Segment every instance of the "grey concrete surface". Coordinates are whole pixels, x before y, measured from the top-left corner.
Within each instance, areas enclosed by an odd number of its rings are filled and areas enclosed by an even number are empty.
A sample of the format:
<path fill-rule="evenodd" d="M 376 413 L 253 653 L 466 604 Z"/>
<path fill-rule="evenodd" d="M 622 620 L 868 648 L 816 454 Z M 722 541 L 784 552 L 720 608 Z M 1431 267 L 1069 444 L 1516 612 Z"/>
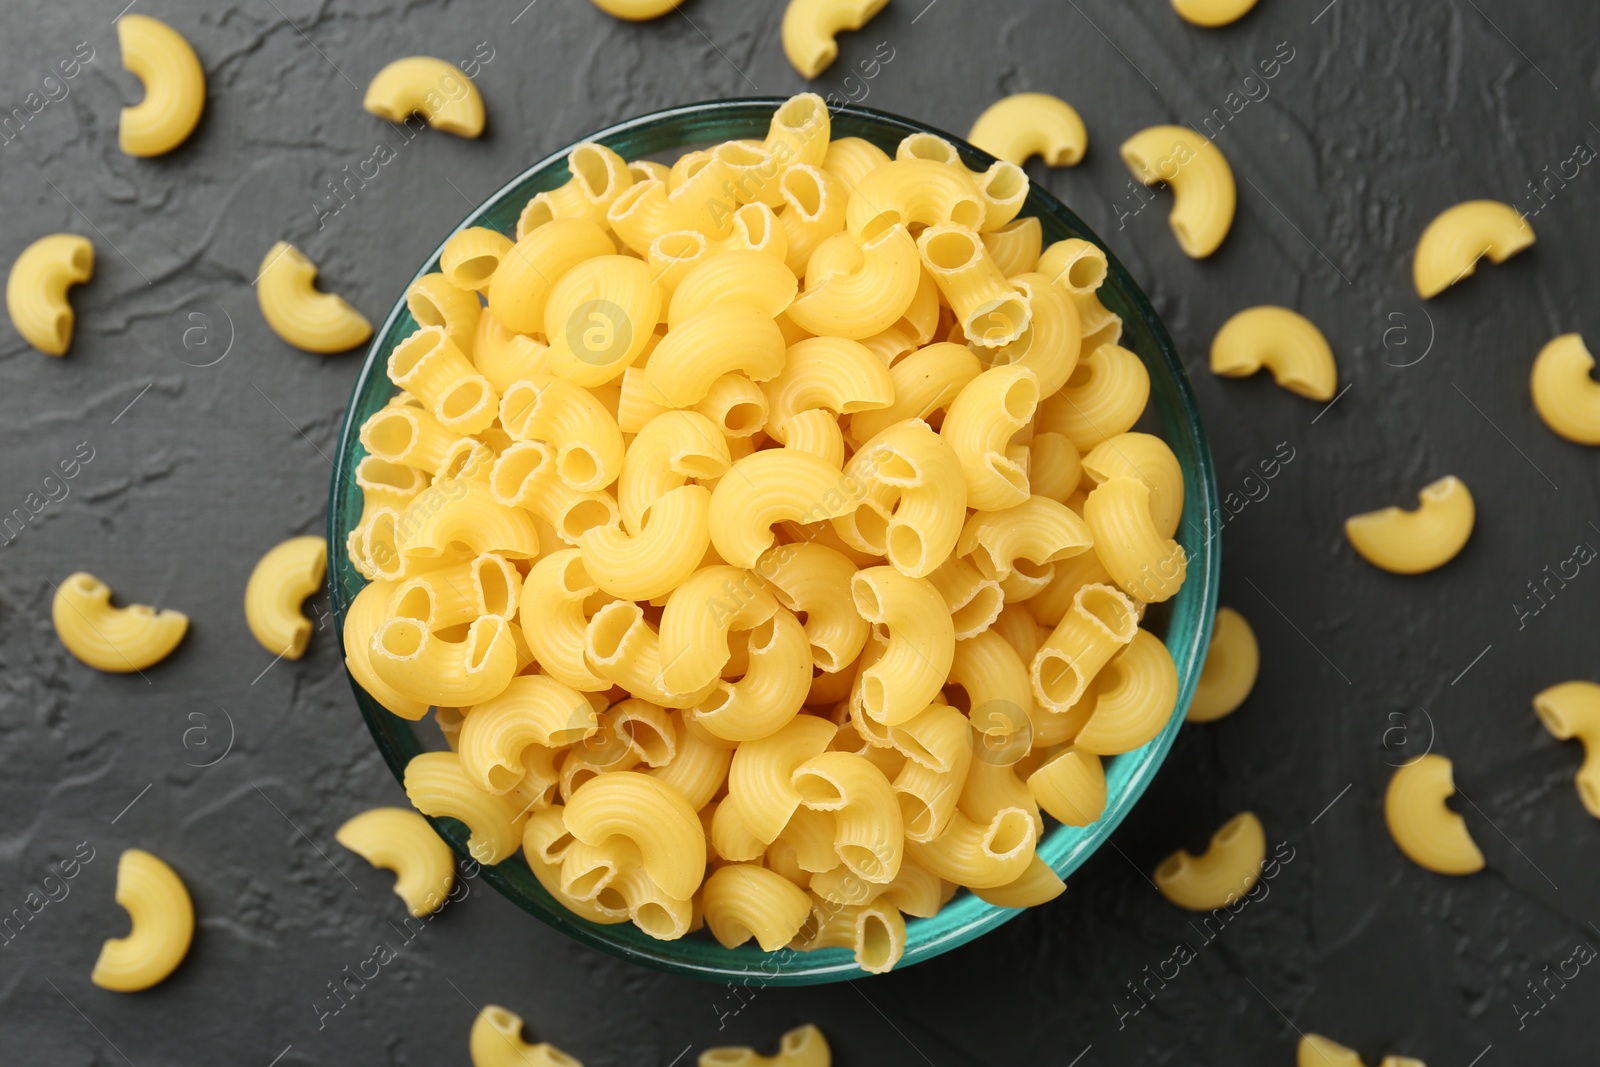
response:
<path fill-rule="evenodd" d="M 656 24 L 619 25 L 582 0 L 136 0 L 194 42 L 210 80 L 206 116 L 191 142 L 153 162 L 119 153 L 116 111 L 139 92 L 119 61 L 113 21 L 126 0 L 10 0 L 0 7 L 0 114 L 22 106 L 62 62 L 93 53 L 0 148 L 0 261 L 52 230 L 92 236 L 98 272 L 74 297 L 79 327 L 71 355 L 49 360 L 0 324 L 0 514 L 48 501 L 0 550 L 0 913 L 38 908 L 0 947 L 0 1063 L 79 1065 L 462 1064 L 475 1003 L 500 1002 L 587 1064 L 688 1064 L 710 1044 L 774 1040 L 803 1020 L 823 1025 L 842 1064 L 1289 1064 L 1299 1030 L 1442 1067 L 1593 1063 L 1596 973 L 1529 990 L 1583 945 L 1600 946 L 1597 831 L 1570 784 L 1581 752 L 1544 734 L 1528 702 L 1546 684 L 1600 674 L 1600 574 L 1591 566 L 1538 602 L 1527 587 L 1600 537 L 1596 455 L 1549 434 L 1532 411 L 1526 376 L 1537 348 L 1560 332 L 1593 330 L 1600 177 L 1571 161 L 1579 143 L 1600 147 L 1600 11 L 1572 0 L 1268 0 L 1234 28 L 1205 32 L 1180 23 L 1162 0 L 896 0 L 813 86 L 960 132 L 1000 93 L 1042 89 L 1074 102 L 1090 126 L 1090 156 L 1075 170 L 1029 169 L 1104 236 L 1154 298 L 1196 379 L 1224 491 L 1256 497 L 1228 522 L 1222 599 L 1254 622 L 1265 660 L 1256 694 L 1228 721 L 1186 729 L 1148 796 L 1058 901 L 932 963 L 851 985 L 746 994 L 644 971 L 564 940 L 478 884 L 416 937 L 403 941 L 389 881 L 334 844 L 333 829 L 363 806 L 404 801 L 358 717 L 327 625 L 301 663 L 275 663 L 250 639 L 239 604 L 251 565 L 282 537 L 322 531 L 330 453 L 360 354 L 320 358 L 286 348 L 261 321 L 250 282 L 272 241 L 290 238 L 320 264 L 324 281 L 378 321 L 416 266 L 471 206 L 534 159 L 612 121 L 674 103 L 802 89 L 778 42 L 780 3 L 695 0 Z M 1239 179 L 1239 215 L 1220 253 L 1200 264 L 1181 256 L 1165 224 L 1165 195 L 1141 211 L 1114 149 L 1135 129 L 1208 118 Z M 390 58 L 418 52 L 480 63 L 490 131 L 477 143 L 429 133 L 408 143 L 335 215 L 326 185 L 395 135 L 359 106 L 365 82 Z M 117 854 L 139 845 L 183 871 L 200 915 L 193 951 L 171 981 L 124 997 L 88 983 L 100 942 L 126 922 L 111 900 Z M 51 582 L 88 568 L 128 598 L 182 608 L 194 623 L 179 653 L 141 677 L 96 675 L 63 652 L 50 627 Z M 1292 853 L 1263 899 L 1205 933 L 1157 895 L 1145 877 L 1172 848 L 1199 848 L 1222 820 L 1248 807 Z M 1328 409 L 1256 381 L 1221 381 L 1205 370 L 1210 336 L 1235 309 L 1264 301 L 1298 307 L 1330 337 L 1347 391 Z M 1399 501 L 1446 472 L 1462 476 L 1477 497 L 1479 522 L 1467 550 L 1438 573 L 1397 579 L 1359 561 L 1340 535 L 1345 515 Z M 1489 859 L 1481 875 L 1445 880 L 1406 863 L 1384 833 L 1380 799 L 1392 765 L 1430 746 L 1454 759 L 1466 821 Z M 1436 211 L 1473 196 L 1525 204 L 1539 243 L 1423 307 L 1409 287 L 1410 249 Z M 327 986 L 387 940 L 399 955 L 334 1015 Z M 1244 479 L 1283 442 L 1296 456 L 1265 489 Z M 870 80 L 844 80 L 882 41 L 896 57 Z M 67 881 L 46 877 L 76 851 L 94 856 Z M 63 460 L 89 455 L 70 481 L 45 481 Z M 1175 948 L 1186 941 L 1195 956 L 1162 984 Z"/>

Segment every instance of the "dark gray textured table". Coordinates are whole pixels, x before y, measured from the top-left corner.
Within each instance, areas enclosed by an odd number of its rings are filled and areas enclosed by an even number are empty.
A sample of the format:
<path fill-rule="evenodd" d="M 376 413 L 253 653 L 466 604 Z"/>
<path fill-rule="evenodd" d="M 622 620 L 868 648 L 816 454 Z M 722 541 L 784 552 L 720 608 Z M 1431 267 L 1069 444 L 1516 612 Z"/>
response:
<path fill-rule="evenodd" d="M 1525 382 L 1534 353 L 1557 333 L 1600 329 L 1593 312 L 1594 248 L 1600 244 L 1592 166 L 1546 184 L 1581 142 L 1600 147 L 1600 14 L 1591 4 L 1462 0 L 1269 0 L 1235 28 L 1204 32 L 1179 22 L 1160 0 L 980 4 L 978 0 L 899 0 L 813 86 L 962 133 L 995 96 L 1030 89 L 1076 104 L 1090 127 L 1090 155 L 1078 169 L 1031 171 L 1107 239 L 1153 297 L 1194 374 L 1224 491 L 1256 497 L 1228 522 L 1222 599 L 1252 620 L 1264 653 L 1255 696 L 1233 718 L 1186 731 L 1145 800 L 1062 898 L 939 960 L 871 981 L 734 998 L 726 989 L 660 975 L 576 946 L 473 882 L 470 896 L 403 944 L 387 875 L 369 869 L 331 840 L 342 819 L 372 803 L 404 803 L 357 714 L 326 624 L 301 663 L 273 663 L 251 639 L 240 608 L 245 579 L 260 552 L 290 534 L 321 533 L 330 455 L 359 354 L 321 358 L 288 349 L 262 322 L 249 285 L 269 244 L 285 238 L 322 268 L 323 279 L 377 321 L 416 266 L 472 205 L 534 159 L 618 118 L 707 97 L 788 93 L 802 88 L 778 41 L 781 5 L 752 0 L 689 0 L 680 15 L 624 26 L 579 0 L 137 0 L 194 42 L 209 76 L 207 111 L 192 140 L 154 162 L 126 158 L 116 147 L 117 110 L 137 84 L 120 66 L 112 22 L 124 0 L 10 1 L 0 8 L 0 114 L 22 105 L 86 41 L 94 57 L 0 146 L 0 261 L 47 231 L 93 238 L 99 265 L 93 283 L 76 291 L 77 337 L 70 356 L 53 361 L 0 325 L 0 513 L 62 492 L 45 479 L 61 460 L 88 455 L 65 495 L 0 548 L 0 912 L 53 898 L 0 947 L 0 1062 L 166 1064 L 462 1064 L 475 1003 L 501 1002 L 588 1065 L 690 1063 L 699 1049 L 736 1040 L 770 1045 L 784 1028 L 814 1020 L 827 1030 L 840 1064 L 1291 1064 L 1297 1032 L 1318 1030 L 1366 1053 L 1407 1052 L 1435 1067 L 1592 1063 L 1599 977 L 1587 971 L 1535 1002 L 1528 988 L 1581 944 L 1600 946 L 1596 824 L 1577 803 L 1577 747 L 1549 739 L 1530 712 L 1530 695 L 1554 681 L 1597 676 L 1600 576 L 1586 568 L 1534 615 L 1527 585 L 1572 555 L 1575 544 L 1600 545 L 1596 453 L 1557 440 L 1534 415 Z M 1145 211 L 1114 147 L 1138 128 L 1172 120 L 1211 124 L 1239 179 L 1239 211 L 1219 254 L 1196 264 L 1182 257 L 1166 227 L 1166 193 Z M 184 872 L 200 918 L 193 949 L 181 970 L 151 992 L 108 994 L 87 982 L 102 939 L 126 921 L 111 902 L 116 855 L 146 846 Z M 388 59 L 411 53 L 477 58 L 491 126 L 480 142 L 426 133 L 396 152 L 335 214 L 327 184 L 396 140 L 359 105 L 365 83 Z M 88 568 L 126 597 L 182 608 L 194 623 L 172 660 L 140 676 L 113 677 L 84 669 L 56 642 L 49 621 L 51 582 Z M 1293 854 L 1258 903 L 1206 934 L 1160 898 L 1145 877 L 1171 849 L 1200 847 L 1222 820 L 1248 807 Z M 1211 334 L 1232 311 L 1258 302 L 1293 306 L 1317 321 L 1338 355 L 1344 392 L 1331 408 L 1205 370 Z M 1340 534 L 1347 515 L 1392 503 L 1446 472 L 1462 476 L 1478 499 L 1472 540 L 1445 569 L 1415 579 L 1383 575 L 1355 557 Z M 1430 745 L 1453 758 L 1467 822 L 1488 858 L 1488 870 L 1446 880 L 1411 865 L 1391 845 L 1380 816 L 1390 766 Z M 1427 219 L 1458 200 L 1491 197 L 1538 208 L 1535 248 L 1424 306 L 1413 296 L 1409 252 Z M 399 956 L 335 1015 L 327 986 L 384 940 Z M 1128 983 L 1144 983 L 1186 941 L 1196 953 L 1176 976 L 1135 1001 Z M 1284 441 L 1294 459 L 1269 484 L 1244 479 Z M 867 83 L 846 75 L 886 40 L 895 58 Z M 45 881 L 56 860 L 93 852 L 70 882 Z"/>

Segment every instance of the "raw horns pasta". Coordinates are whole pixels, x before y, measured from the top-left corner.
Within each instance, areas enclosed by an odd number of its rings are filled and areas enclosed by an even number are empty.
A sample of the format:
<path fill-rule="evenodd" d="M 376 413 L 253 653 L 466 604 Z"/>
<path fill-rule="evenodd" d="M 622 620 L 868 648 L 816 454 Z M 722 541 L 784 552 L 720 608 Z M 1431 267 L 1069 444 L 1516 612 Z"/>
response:
<path fill-rule="evenodd" d="M 345 617 L 345 656 L 353 676 L 383 707 L 414 721 L 433 707 L 453 751 L 419 754 L 404 774 L 408 798 L 425 814 L 465 822 L 479 862 L 501 863 L 518 847 L 541 884 L 576 916 L 673 940 L 703 926 L 722 944 L 774 950 L 847 949 L 864 971 L 890 970 L 905 952 L 908 920 L 931 916 L 961 887 L 1005 908 L 1044 903 L 1064 887 L 1036 849 L 1051 819 L 1088 826 L 1105 808 L 1104 758 L 1145 745 L 1173 716 L 1177 673 L 1164 643 L 1138 625 L 1146 603 L 1173 596 L 1184 579 L 1182 473 L 1170 448 L 1130 429 L 1147 402 L 1150 379 L 1134 353 L 1101 342 L 1121 325 L 1092 295 L 1105 276 L 1103 252 L 1081 241 L 1051 248 L 1046 266 L 1038 219 L 1015 220 L 1028 184 L 1012 163 L 970 173 L 943 138 L 916 134 L 889 154 L 863 142 L 830 140 L 827 106 L 806 93 L 778 108 L 767 137 L 689 154 L 672 167 L 627 162 L 599 144 L 573 150 L 571 183 L 534 198 L 511 234 L 463 230 L 406 295 L 419 329 L 395 348 L 386 369 L 401 393 L 362 426 L 362 513 L 347 548 L 368 579 Z M 353 849 L 396 868 L 410 906 L 433 868 L 397 822 L 375 815 L 340 832 Z M 822 1039 L 801 1034 L 776 1062 L 812 1063 Z M 734 199 L 725 215 L 700 210 L 706 189 Z"/>

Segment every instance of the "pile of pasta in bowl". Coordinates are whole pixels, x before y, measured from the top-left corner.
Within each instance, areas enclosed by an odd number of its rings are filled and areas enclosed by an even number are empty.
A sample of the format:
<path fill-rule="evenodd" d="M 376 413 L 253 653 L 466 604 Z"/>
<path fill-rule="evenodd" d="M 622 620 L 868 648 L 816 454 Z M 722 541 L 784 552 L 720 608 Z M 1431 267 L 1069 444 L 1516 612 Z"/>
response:
<path fill-rule="evenodd" d="M 343 641 L 352 678 L 395 716 L 418 721 L 432 711 L 451 749 L 417 754 L 405 769 L 405 791 L 419 811 L 464 822 L 479 863 L 522 856 L 549 894 L 580 918 L 675 940 L 703 927 L 725 947 L 753 940 L 765 951 L 846 947 L 867 972 L 891 969 L 906 947 L 906 917 L 931 917 L 962 887 L 1000 908 L 1042 904 L 1065 887 L 1037 850 L 1047 819 L 1086 827 L 1107 804 L 1102 758 L 1144 746 L 1174 715 L 1179 678 L 1165 644 L 1141 625 L 1146 608 L 1179 591 L 1187 558 L 1173 537 L 1184 505 L 1180 464 L 1160 438 L 1131 430 L 1149 399 L 1149 375 L 1096 293 L 1108 269 L 1099 247 L 1078 239 L 1043 246 L 1039 220 L 1019 217 L 1029 181 L 1012 163 L 969 171 L 949 142 L 928 133 L 906 137 L 892 157 L 861 138 L 831 138 L 827 105 L 806 93 L 776 109 L 767 137 L 688 152 L 669 167 L 586 142 L 569 154 L 570 181 L 527 202 L 513 238 L 483 227 L 460 230 L 405 298 L 418 329 L 392 350 L 386 372 L 400 392 L 360 427 L 362 515 L 347 539 L 350 561 L 368 581 L 347 608 Z"/>

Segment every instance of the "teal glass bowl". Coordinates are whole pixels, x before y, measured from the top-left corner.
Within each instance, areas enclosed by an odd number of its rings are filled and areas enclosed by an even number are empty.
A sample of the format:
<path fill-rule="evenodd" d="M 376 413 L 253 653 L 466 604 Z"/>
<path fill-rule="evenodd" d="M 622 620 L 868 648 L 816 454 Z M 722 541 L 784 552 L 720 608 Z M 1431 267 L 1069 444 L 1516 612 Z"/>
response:
<path fill-rule="evenodd" d="M 1174 450 L 1182 468 L 1186 504 L 1178 537 L 1188 554 L 1187 580 L 1177 597 L 1152 609 L 1145 622 L 1163 634 L 1181 679 L 1177 709 L 1162 733 L 1143 748 L 1105 760 L 1108 801 L 1100 819 L 1088 827 L 1054 827 L 1039 844 L 1039 853 L 1063 878 L 1075 871 L 1126 816 L 1169 751 L 1187 709 L 1208 646 L 1219 580 L 1220 542 L 1208 533 L 1217 502 L 1214 468 L 1191 386 L 1167 332 L 1143 293 L 1108 249 L 1109 274 L 1099 294 L 1106 306 L 1125 320 L 1121 344 L 1140 355 L 1150 374 L 1152 403 L 1144 419 Z M 545 891 L 519 856 L 481 871 L 486 882 L 534 916 L 585 944 L 663 971 L 712 980 L 742 980 L 774 985 L 816 984 L 865 977 L 846 949 L 764 953 L 752 944 L 726 950 L 704 933 L 669 942 L 655 940 L 630 924 L 596 925 L 572 915 Z M 355 385 L 339 441 L 328 510 L 329 570 L 332 605 L 341 633 L 347 605 L 366 582 L 345 557 L 346 536 L 359 519 L 363 500 L 354 479 L 355 466 L 366 453 L 358 439 L 359 426 L 396 392 L 384 370 L 393 347 L 418 327 L 401 298 L 380 328 Z M 666 110 L 620 123 L 591 137 L 629 159 L 653 157 L 730 139 L 762 138 L 780 98 L 721 101 Z M 1020 911 L 993 906 L 963 890 L 933 918 L 907 920 L 907 948 L 896 970 L 930 959 L 1001 925 Z M 479 225 L 514 235 L 516 219 L 528 198 L 561 185 L 569 176 L 564 148 L 518 175 L 463 220 L 456 230 Z M 993 158 L 940 130 L 868 108 L 842 107 L 832 115 L 832 136 L 859 136 L 890 152 L 908 134 L 930 132 L 955 142 L 968 166 L 987 168 Z M 388 712 L 352 680 L 356 701 L 385 760 L 399 780 L 409 759 L 426 749 L 413 724 Z M 1074 236 L 1105 246 L 1079 218 L 1048 193 L 1034 185 L 1021 214 L 1039 217 L 1046 243 Z M 466 827 L 451 819 L 429 819 L 461 858 L 468 858 Z M 437 249 L 417 276 L 440 269 Z"/>

